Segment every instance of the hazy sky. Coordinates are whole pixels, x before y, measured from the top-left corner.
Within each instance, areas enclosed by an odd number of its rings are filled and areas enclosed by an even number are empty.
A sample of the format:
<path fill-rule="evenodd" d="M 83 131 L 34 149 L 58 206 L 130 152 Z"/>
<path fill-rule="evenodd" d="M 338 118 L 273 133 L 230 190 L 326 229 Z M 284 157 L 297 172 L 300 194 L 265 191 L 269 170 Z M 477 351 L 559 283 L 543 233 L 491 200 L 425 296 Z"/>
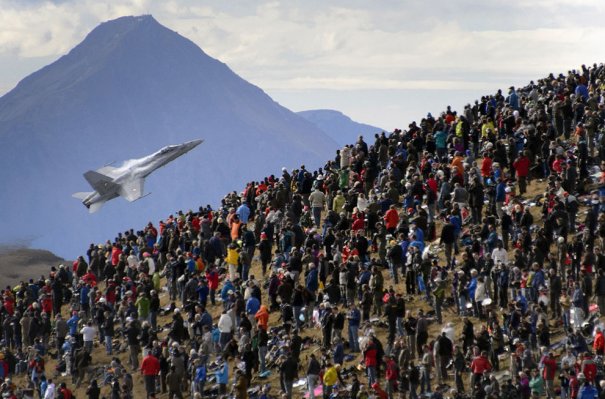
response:
<path fill-rule="evenodd" d="M 604 61 L 605 15 L 605 0 L 487 0 L 480 1 L 458 0 L 423 1 L 367 0 L 328 1 L 324 0 L 268 1 L 132 0 L 128 1 L 98 0 L 0 0 L 0 94 L 8 91 L 22 78 L 66 53 L 100 22 L 125 15 L 151 14 L 161 23 L 194 41 L 208 54 L 226 63 L 239 75 L 262 88 L 278 102 L 295 111 L 317 108 L 339 109 L 356 120 L 390 129 L 403 126 L 413 119 L 418 119 L 430 111 L 436 114 L 448 104 L 457 108 L 483 94 L 542 77 L 551 72 L 564 72 L 584 64 Z"/>

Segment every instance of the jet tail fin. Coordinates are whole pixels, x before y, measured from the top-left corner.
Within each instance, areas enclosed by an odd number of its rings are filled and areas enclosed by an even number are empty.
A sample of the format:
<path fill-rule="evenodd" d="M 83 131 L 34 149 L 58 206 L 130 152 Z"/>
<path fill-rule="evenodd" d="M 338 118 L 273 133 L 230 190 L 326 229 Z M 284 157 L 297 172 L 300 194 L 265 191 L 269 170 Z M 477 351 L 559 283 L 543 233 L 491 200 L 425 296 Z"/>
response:
<path fill-rule="evenodd" d="M 72 193 L 72 197 L 82 200 L 83 200 L 89 196 L 91 194 L 93 194 L 93 192 L 77 192 L 73 194 Z"/>

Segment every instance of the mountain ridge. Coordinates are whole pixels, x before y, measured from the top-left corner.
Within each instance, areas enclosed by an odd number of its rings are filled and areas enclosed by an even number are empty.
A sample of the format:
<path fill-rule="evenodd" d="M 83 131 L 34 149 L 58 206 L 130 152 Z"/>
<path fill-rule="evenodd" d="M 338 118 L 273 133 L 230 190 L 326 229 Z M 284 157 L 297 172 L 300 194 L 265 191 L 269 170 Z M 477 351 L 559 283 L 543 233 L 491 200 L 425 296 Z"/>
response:
<path fill-rule="evenodd" d="M 343 146 L 355 142 L 356 138 L 360 135 L 368 136 L 385 131 L 384 129 L 355 121 L 341 111 L 330 109 L 315 109 L 297 112 L 297 114 L 315 125 L 336 141 L 339 145 Z"/>

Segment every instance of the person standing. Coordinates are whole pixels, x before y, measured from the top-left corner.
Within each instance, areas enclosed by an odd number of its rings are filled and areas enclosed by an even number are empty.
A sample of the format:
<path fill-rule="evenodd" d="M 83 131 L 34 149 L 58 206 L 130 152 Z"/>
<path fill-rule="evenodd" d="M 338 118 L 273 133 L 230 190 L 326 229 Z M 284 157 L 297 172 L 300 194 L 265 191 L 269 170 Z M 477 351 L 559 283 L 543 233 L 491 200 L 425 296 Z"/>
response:
<path fill-rule="evenodd" d="M 323 211 L 326 201 L 325 194 L 321 191 L 319 187 L 316 187 L 313 192 L 309 196 L 309 200 L 312 210 L 314 221 L 316 227 L 320 227 L 321 212 Z"/>
<path fill-rule="evenodd" d="M 160 371 L 160 361 L 154 356 L 149 352 L 142 361 L 140 369 L 144 379 L 144 382 L 147 395 L 147 398 L 154 397 L 155 395 L 156 383 L 157 377 Z"/>
<path fill-rule="evenodd" d="M 315 389 L 318 383 L 321 370 L 321 366 L 316 357 L 313 353 L 310 356 L 309 364 L 307 368 L 307 384 L 309 392 L 309 399 L 315 399 Z"/>
<path fill-rule="evenodd" d="M 519 194 L 522 195 L 526 193 L 527 187 L 527 176 L 528 178 L 531 162 L 527 155 L 526 150 L 520 154 L 520 156 L 514 161 L 513 166 L 515 170 L 518 182 L 519 188 Z"/>
<path fill-rule="evenodd" d="M 492 366 L 487 357 L 487 351 L 482 351 L 479 356 L 475 357 L 471 363 L 471 366 L 470 366 L 472 374 L 471 379 L 471 388 L 474 393 L 474 387 L 480 382 L 483 375 L 485 371 L 491 371 Z"/>
<path fill-rule="evenodd" d="M 105 318 L 101 325 L 101 330 L 103 334 L 102 340 L 104 340 L 106 352 L 107 355 L 112 355 L 113 351 L 112 346 L 112 342 L 115 332 L 114 323 L 114 319 L 109 311 L 105 311 L 104 314 Z"/>
<path fill-rule="evenodd" d="M 377 382 L 377 350 L 376 346 L 373 341 L 370 341 L 364 353 L 365 364 L 368 381 L 368 385 L 371 386 L 375 382 Z"/>
<path fill-rule="evenodd" d="M 166 377 L 166 381 L 168 388 L 169 393 L 167 397 L 171 399 L 175 397 L 175 396 L 180 399 L 184 399 L 181 391 L 182 381 L 183 381 L 181 373 L 177 372 L 176 367 L 172 365 Z"/>
<path fill-rule="evenodd" d="M 446 266 L 449 267 L 452 261 L 452 250 L 453 250 L 456 238 L 455 233 L 456 228 L 451 222 L 449 217 L 447 217 L 446 222 L 443 226 L 441 231 L 440 244 L 444 244 L 445 248 Z"/>
<path fill-rule="evenodd" d="M 220 339 L 219 344 L 222 350 L 226 345 L 231 339 L 233 328 L 233 319 L 229 315 L 225 309 L 221 315 L 218 324 L 218 328 L 220 332 Z"/>
<path fill-rule="evenodd" d="M 420 392 L 421 396 L 426 393 L 431 393 L 431 384 L 430 379 L 432 366 L 434 363 L 433 353 L 428 345 L 423 345 L 422 350 L 422 356 L 420 364 Z"/>
<path fill-rule="evenodd" d="M 597 298 L 597 303 L 600 312 L 605 312 L 605 272 L 601 269 L 599 269 L 597 278 L 595 280 L 594 293 Z"/>
<path fill-rule="evenodd" d="M 248 387 L 248 380 L 245 374 L 241 369 L 237 369 L 235 375 L 236 373 L 236 378 L 234 386 L 235 394 L 235 399 L 247 399 L 248 397 L 247 391 Z"/>
<path fill-rule="evenodd" d="M 83 337 L 84 348 L 88 353 L 92 353 L 93 343 L 94 339 L 96 335 L 96 328 L 94 327 L 93 326 L 91 321 L 89 321 L 80 331 Z"/>
<path fill-rule="evenodd" d="M 549 352 L 542 360 L 543 369 L 542 371 L 542 375 L 545 385 L 546 393 L 549 399 L 555 399 L 554 381 L 557 369 L 557 363 L 555 358 L 553 352 Z"/>
<path fill-rule="evenodd" d="M 416 350 L 416 334 L 417 320 L 412 315 L 411 311 L 407 310 L 406 313 L 406 318 L 404 322 L 405 335 L 407 342 L 407 346 L 409 349 L 411 358 L 415 358 L 416 353 L 415 348 Z"/>
<path fill-rule="evenodd" d="M 294 360 L 290 353 L 283 361 L 280 367 L 280 379 L 281 387 L 283 391 L 288 399 L 292 399 L 293 389 L 293 383 L 297 376 L 297 372 L 298 364 Z"/>
<path fill-rule="evenodd" d="M 138 355 L 140 351 L 139 336 L 141 331 L 136 320 L 130 320 L 127 324 L 126 335 L 130 353 L 129 358 L 130 365 L 134 370 L 138 369 L 139 364 L 138 359 Z"/>
<path fill-rule="evenodd" d="M 350 309 L 347 316 L 348 322 L 348 329 L 349 345 L 352 352 L 357 353 L 360 351 L 358 335 L 358 331 L 360 323 L 361 318 L 361 314 L 354 302 L 350 305 Z"/>
<path fill-rule="evenodd" d="M 386 371 L 387 391 L 388 399 L 393 399 L 397 390 L 397 382 L 399 378 L 399 371 L 397 363 L 393 359 L 392 357 L 387 355 L 388 356 L 384 356 L 384 360 L 386 367 Z"/>
<path fill-rule="evenodd" d="M 453 364 L 454 368 L 455 378 L 455 384 L 457 392 L 464 393 L 464 385 L 462 377 L 463 373 L 466 369 L 466 360 L 464 354 L 459 346 L 455 346 L 454 351 L 455 351 Z"/>

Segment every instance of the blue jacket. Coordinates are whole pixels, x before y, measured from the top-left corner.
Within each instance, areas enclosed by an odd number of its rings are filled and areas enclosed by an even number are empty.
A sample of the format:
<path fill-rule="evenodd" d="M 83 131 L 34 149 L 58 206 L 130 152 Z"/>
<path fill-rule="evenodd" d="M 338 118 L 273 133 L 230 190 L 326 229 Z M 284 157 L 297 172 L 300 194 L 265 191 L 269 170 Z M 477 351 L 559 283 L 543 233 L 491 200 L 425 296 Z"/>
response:
<path fill-rule="evenodd" d="M 209 294 L 209 289 L 207 285 L 205 286 L 198 287 L 196 291 L 197 291 L 199 297 L 199 301 L 203 303 L 205 303 Z"/>
<path fill-rule="evenodd" d="M 450 218 L 450 222 L 454 225 L 455 229 L 455 234 L 458 235 L 460 234 L 462 226 L 462 222 L 461 218 L 457 215 L 452 215 Z"/>
<path fill-rule="evenodd" d="M 187 269 L 190 273 L 195 273 L 196 271 L 196 262 L 192 259 L 194 258 L 190 258 L 186 263 Z"/>
<path fill-rule="evenodd" d="M 207 373 L 206 367 L 202 364 L 203 365 L 198 366 L 195 372 L 195 376 L 194 378 L 195 382 L 199 383 L 200 382 L 204 382 L 206 381 Z"/>
<path fill-rule="evenodd" d="M 312 268 L 307 276 L 306 281 L 306 287 L 310 292 L 315 293 L 318 289 L 318 273 L 317 268 Z"/>
<path fill-rule="evenodd" d="M 227 362 L 224 362 L 222 367 L 216 372 L 217 382 L 219 384 L 228 384 L 229 376 L 229 366 Z"/>
<path fill-rule="evenodd" d="M 424 250 L 425 246 L 424 242 L 417 240 L 413 241 L 408 245 L 415 247 L 417 247 L 421 254 Z"/>
<path fill-rule="evenodd" d="M 598 392 L 596 388 L 594 386 L 590 385 L 585 385 L 580 388 L 580 389 L 577 396 L 577 399 L 598 399 Z"/>
<path fill-rule="evenodd" d="M 402 260 L 405 262 L 407 258 L 407 254 L 409 245 L 410 244 L 408 240 L 406 239 L 400 243 L 400 245 L 402 249 Z"/>
<path fill-rule="evenodd" d="M 206 326 L 210 329 L 208 330 L 212 330 L 212 326 L 213 322 L 212 317 L 208 312 L 204 312 L 201 316 L 200 323 L 202 326 Z"/>
<path fill-rule="evenodd" d="M 348 317 L 349 315 L 349 326 L 356 327 L 358 327 L 360 323 L 361 318 L 361 314 L 359 310 L 355 309 L 350 311 Z"/>
<path fill-rule="evenodd" d="M 499 239 L 496 231 L 494 230 L 489 234 L 487 239 L 486 241 L 488 248 L 489 251 L 491 252 L 495 247 Z"/>
<path fill-rule="evenodd" d="M 344 362 L 344 347 L 342 343 L 338 343 L 334 349 L 333 359 L 335 364 L 341 364 L 341 366 Z"/>
<path fill-rule="evenodd" d="M 359 280 L 359 285 L 368 284 L 371 277 L 371 273 L 369 270 L 365 269 L 360 273 Z"/>
<path fill-rule="evenodd" d="M 532 286 L 537 289 L 541 286 L 545 286 L 545 282 L 544 271 L 540 270 L 536 272 L 535 273 L 532 280 Z"/>
<path fill-rule="evenodd" d="M 515 110 L 518 110 L 519 108 L 519 98 L 516 92 L 514 91 L 509 95 L 507 103 Z"/>
<path fill-rule="evenodd" d="M 221 297 L 224 303 L 225 302 L 229 299 L 228 291 L 230 290 L 235 291 L 234 287 L 231 281 L 230 282 L 229 280 L 225 282 L 221 291 Z"/>
<path fill-rule="evenodd" d="M 521 305 L 521 309 L 522 313 L 525 313 L 527 310 L 528 305 L 526 297 L 524 296 L 519 292 L 516 299 L 517 303 L 518 303 Z"/>
<path fill-rule="evenodd" d="M 496 188 L 496 192 L 495 201 L 498 202 L 504 202 L 506 197 L 506 193 L 505 190 L 506 186 L 504 182 L 501 181 L 501 182 L 497 184 Z"/>
<path fill-rule="evenodd" d="M 424 237 L 424 233 L 422 229 L 418 227 L 417 227 L 414 232 L 415 235 L 417 240 L 423 242 L 423 244 L 425 240 Z"/>
<path fill-rule="evenodd" d="M 258 311 L 260 308 L 260 303 L 259 301 L 256 297 L 252 296 L 247 300 L 246 305 L 246 313 L 249 315 L 255 315 Z"/>
<path fill-rule="evenodd" d="M 589 92 L 586 86 L 582 84 L 577 85 L 575 91 L 576 96 L 582 96 L 586 101 L 589 97 Z"/>
<path fill-rule="evenodd" d="M 89 299 L 88 296 L 90 289 L 88 286 L 85 285 L 81 287 L 80 292 L 80 304 L 85 305 L 89 303 Z"/>
<path fill-rule="evenodd" d="M 70 319 L 67 320 L 67 324 L 69 328 L 69 333 L 71 336 L 75 336 L 77 334 L 77 330 L 79 318 L 77 315 L 73 315 Z"/>
<path fill-rule="evenodd" d="M 475 277 L 471 279 L 468 286 L 468 291 L 469 297 L 472 301 L 473 300 L 475 296 L 475 292 L 477 287 L 477 278 Z"/>
<path fill-rule="evenodd" d="M 249 219 L 250 213 L 250 208 L 244 203 L 237 208 L 236 213 L 243 224 L 247 224 Z"/>

